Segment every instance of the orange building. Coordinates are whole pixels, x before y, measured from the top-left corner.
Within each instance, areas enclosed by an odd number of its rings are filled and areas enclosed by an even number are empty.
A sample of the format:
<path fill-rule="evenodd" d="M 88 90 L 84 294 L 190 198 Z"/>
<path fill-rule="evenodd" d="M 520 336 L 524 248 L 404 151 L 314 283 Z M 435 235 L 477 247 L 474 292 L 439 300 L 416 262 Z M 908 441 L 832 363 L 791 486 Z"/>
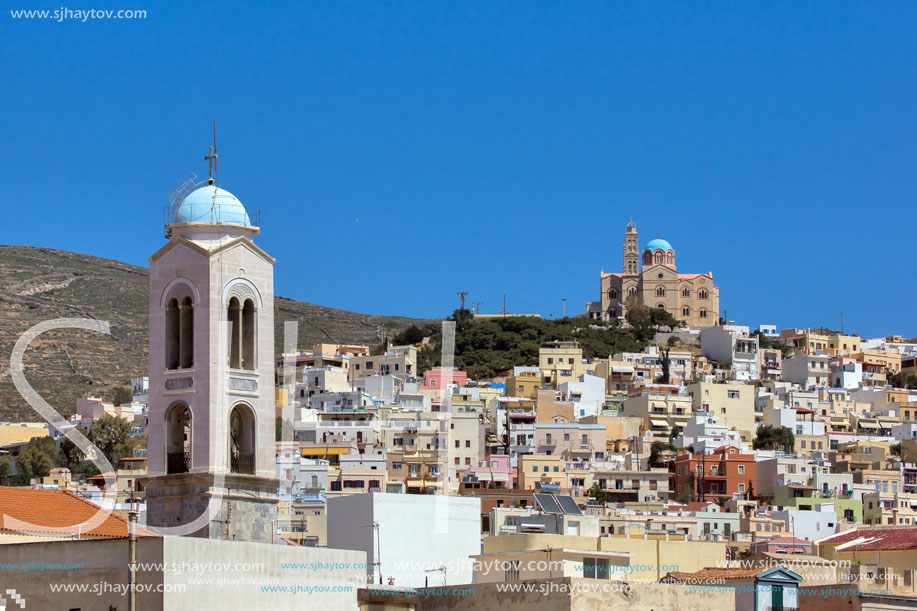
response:
<path fill-rule="evenodd" d="M 670 477 L 671 487 L 677 499 L 692 490 L 696 499 L 710 501 L 720 498 L 730 499 L 736 493 L 745 495 L 753 492 L 753 484 L 756 480 L 756 466 L 754 454 L 744 454 L 737 448 L 730 446 L 723 446 L 708 454 L 695 454 L 685 451 L 679 452 L 670 467 Z"/>

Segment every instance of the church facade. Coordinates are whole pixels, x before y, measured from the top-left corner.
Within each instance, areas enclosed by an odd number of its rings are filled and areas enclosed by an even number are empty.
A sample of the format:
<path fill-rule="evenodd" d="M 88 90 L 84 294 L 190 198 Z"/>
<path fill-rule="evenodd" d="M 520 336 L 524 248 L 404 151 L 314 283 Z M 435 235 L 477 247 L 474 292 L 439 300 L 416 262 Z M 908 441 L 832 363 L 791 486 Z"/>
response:
<path fill-rule="evenodd" d="M 634 297 L 647 306 L 664 309 L 691 328 L 702 328 L 716 325 L 719 318 L 719 288 L 713 283 L 713 272 L 684 274 L 677 271 L 675 250 L 666 240 L 659 238 L 649 240 L 641 251 L 639 245 L 639 235 L 633 220 L 626 227 L 623 248 L 622 273 L 609 273 L 602 271 L 600 277 L 600 301 L 587 302 L 587 316 L 593 320 L 612 321 L 626 316 L 626 302 Z"/>

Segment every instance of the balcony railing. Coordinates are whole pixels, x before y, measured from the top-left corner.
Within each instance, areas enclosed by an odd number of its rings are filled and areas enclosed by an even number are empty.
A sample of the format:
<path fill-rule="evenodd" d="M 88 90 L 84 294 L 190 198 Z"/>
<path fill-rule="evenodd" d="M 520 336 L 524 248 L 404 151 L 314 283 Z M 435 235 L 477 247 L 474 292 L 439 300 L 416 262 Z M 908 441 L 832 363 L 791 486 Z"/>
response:
<path fill-rule="evenodd" d="M 167 474 L 174 474 L 185 473 L 189 472 L 191 464 L 191 456 L 190 452 L 171 452 L 167 454 Z"/>
<path fill-rule="evenodd" d="M 254 454 L 248 453 L 245 453 L 232 456 L 230 462 L 231 472 L 235 473 L 250 474 L 254 474 Z"/>

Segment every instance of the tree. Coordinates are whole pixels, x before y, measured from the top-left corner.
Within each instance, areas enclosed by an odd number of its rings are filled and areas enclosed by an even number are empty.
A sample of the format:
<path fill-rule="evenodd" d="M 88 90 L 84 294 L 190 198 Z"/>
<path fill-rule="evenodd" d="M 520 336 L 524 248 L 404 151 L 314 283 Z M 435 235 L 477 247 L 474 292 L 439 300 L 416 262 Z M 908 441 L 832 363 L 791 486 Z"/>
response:
<path fill-rule="evenodd" d="M 85 455 L 69 438 L 64 438 L 61 444 L 60 450 L 62 455 L 63 464 L 72 471 L 77 465 L 85 459 Z"/>
<path fill-rule="evenodd" d="M 667 344 L 669 347 L 673 347 L 677 345 L 680 341 L 677 335 L 671 335 L 667 340 Z"/>
<path fill-rule="evenodd" d="M 670 384 L 670 367 L 671 363 L 669 355 L 670 351 L 668 348 L 662 351 L 661 365 L 662 369 L 661 374 L 658 379 L 660 384 Z"/>
<path fill-rule="evenodd" d="M 669 447 L 675 449 L 673 444 L 674 440 L 680 437 L 682 432 L 682 428 L 677 424 L 672 427 L 669 436 Z"/>
<path fill-rule="evenodd" d="M 694 502 L 697 500 L 695 488 L 695 477 L 693 472 L 686 478 L 685 492 L 676 499 L 679 503 L 687 503 Z"/>
<path fill-rule="evenodd" d="M 120 386 L 113 389 L 111 397 L 111 402 L 115 405 L 119 405 L 132 402 L 132 395 L 130 389 L 126 387 Z"/>
<path fill-rule="evenodd" d="M 766 425 L 758 427 L 753 443 L 753 449 L 774 450 L 781 450 L 788 453 L 793 453 L 795 446 L 795 438 L 793 433 L 789 428 Z"/>
<path fill-rule="evenodd" d="M 275 420 L 275 441 L 282 441 L 283 437 L 284 429 L 290 431 L 290 436 L 292 440 L 293 425 L 291 421 L 287 420 L 277 417 Z"/>
<path fill-rule="evenodd" d="M 648 459 L 648 467 L 653 468 L 661 466 L 660 461 L 660 455 L 666 452 L 675 451 L 675 449 L 672 444 L 661 441 L 654 441 L 651 445 L 649 458 Z"/>
<path fill-rule="evenodd" d="M 132 425 L 126 420 L 114 415 L 106 415 L 92 422 L 87 438 L 95 444 L 108 460 L 114 462 L 116 458 L 116 447 L 126 442 L 132 432 Z"/>
<path fill-rule="evenodd" d="M 603 488 L 596 483 L 588 490 L 587 495 L 590 497 L 595 499 L 598 504 L 603 505 L 608 501 L 608 495 Z"/>
<path fill-rule="evenodd" d="M 147 445 L 147 438 L 144 436 L 138 436 L 136 437 L 130 437 L 122 443 L 115 447 L 114 452 L 118 457 L 133 457 L 137 455 L 138 450 L 146 449 Z"/>
<path fill-rule="evenodd" d="M 625 318 L 627 322 L 633 329 L 638 340 L 645 341 L 651 339 L 654 334 L 652 315 L 649 307 L 645 305 L 635 296 L 629 296 L 626 300 L 625 304 L 627 311 Z"/>
<path fill-rule="evenodd" d="M 469 309 L 458 309 L 453 312 L 451 319 L 456 323 L 456 332 L 464 331 L 474 323 L 474 316 Z"/>
<path fill-rule="evenodd" d="M 26 479 L 40 478 L 48 476 L 52 468 L 61 462 L 61 457 L 54 440 L 50 437 L 45 436 L 32 438 L 26 447 L 20 453 L 16 461 L 17 467 Z"/>
<path fill-rule="evenodd" d="M 0 485 L 5 485 L 7 479 L 12 471 L 13 463 L 12 465 L 12 460 L 9 456 L 0 456 Z"/>
<path fill-rule="evenodd" d="M 394 341 L 396 345 L 413 345 L 421 343 L 426 335 L 422 329 L 414 324 L 412 325 L 395 336 Z"/>

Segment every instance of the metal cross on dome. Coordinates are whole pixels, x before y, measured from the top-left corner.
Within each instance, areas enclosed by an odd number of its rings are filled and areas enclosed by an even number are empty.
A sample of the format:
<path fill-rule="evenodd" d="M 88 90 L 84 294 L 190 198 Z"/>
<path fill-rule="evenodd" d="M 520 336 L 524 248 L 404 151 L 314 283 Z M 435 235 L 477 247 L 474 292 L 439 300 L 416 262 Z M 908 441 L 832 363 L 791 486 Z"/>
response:
<path fill-rule="evenodd" d="M 213 121 L 213 145 L 208 148 L 208 154 L 203 159 L 209 163 L 209 173 L 208 184 L 214 184 L 216 179 L 217 169 L 217 158 L 218 160 L 216 143 L 215 118 Z"/>

